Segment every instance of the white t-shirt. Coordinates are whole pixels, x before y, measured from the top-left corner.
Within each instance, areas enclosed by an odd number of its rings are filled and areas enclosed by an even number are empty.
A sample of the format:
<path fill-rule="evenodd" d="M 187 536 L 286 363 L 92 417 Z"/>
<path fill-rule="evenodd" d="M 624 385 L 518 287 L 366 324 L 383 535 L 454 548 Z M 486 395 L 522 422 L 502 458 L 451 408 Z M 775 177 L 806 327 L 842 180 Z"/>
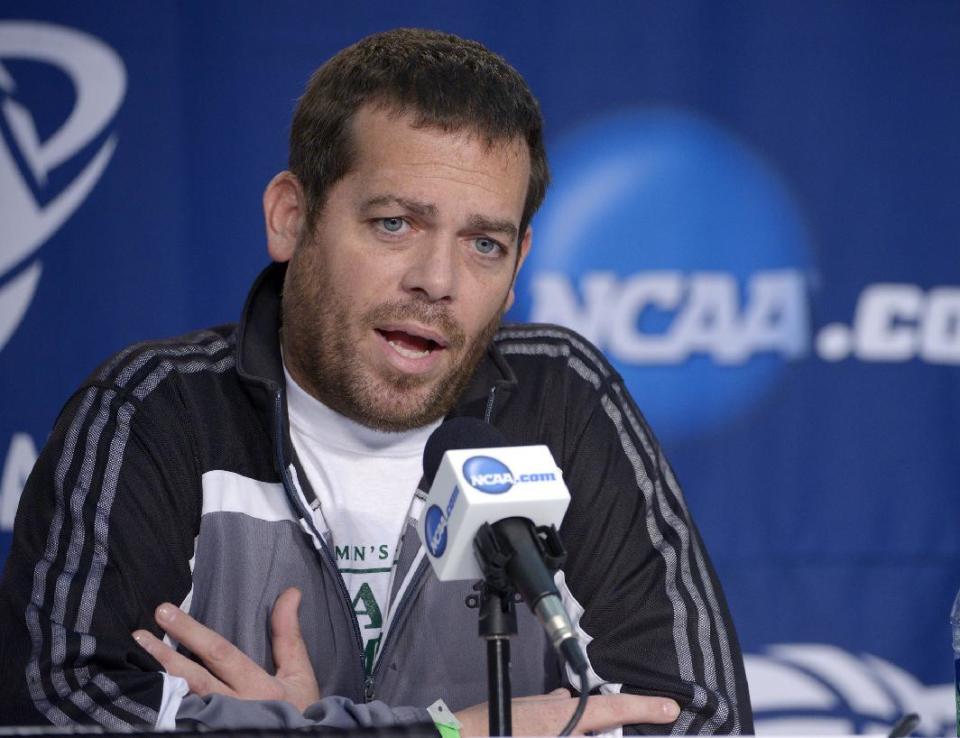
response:
<path fill-rule="evenodd" d="M 310 395 L 294 381 L 285 368 L 291 438 L 306 475 L 320 502 L 320 513 L 332 536 L 334 557 L 353 604 L 364 646 L 364 661 L 368 674 L 372 669 L 381 643 L 399 542 L 422 471 L 422 456 L 426 440 L 440 422 L 402 433 L 380 432 L 354 422 L 335 412 Z"/>

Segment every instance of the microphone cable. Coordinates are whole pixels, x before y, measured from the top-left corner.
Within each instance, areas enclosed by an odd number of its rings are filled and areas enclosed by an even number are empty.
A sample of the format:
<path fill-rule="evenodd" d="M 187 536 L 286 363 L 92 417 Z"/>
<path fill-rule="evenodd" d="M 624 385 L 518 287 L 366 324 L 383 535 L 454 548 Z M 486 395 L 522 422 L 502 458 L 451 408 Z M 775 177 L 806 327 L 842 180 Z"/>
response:
<path fill-rule="evenodd" d="M 587 671 L 584 665 L 580 665 L 577 670 L 580 681 L 580 691 L 577 706 L 571 718 L 558 735 L 561 736 L 569 736 L 580 721 L 585 711 L 589 697 L 589 687 Z"/>

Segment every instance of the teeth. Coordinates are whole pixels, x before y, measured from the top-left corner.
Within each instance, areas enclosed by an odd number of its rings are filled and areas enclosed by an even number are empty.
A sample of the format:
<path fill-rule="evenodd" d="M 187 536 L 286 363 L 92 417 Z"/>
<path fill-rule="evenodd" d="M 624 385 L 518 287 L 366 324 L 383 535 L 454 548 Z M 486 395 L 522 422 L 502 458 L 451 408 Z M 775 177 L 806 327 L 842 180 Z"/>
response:
<path fill-rule="evenodd" d="M 429 354 L 430 350 L 417 351 L 404 347 L 391 340 L 387 342 L 400 354 L 405 357 L 414 359 L 423 357 Z"/>

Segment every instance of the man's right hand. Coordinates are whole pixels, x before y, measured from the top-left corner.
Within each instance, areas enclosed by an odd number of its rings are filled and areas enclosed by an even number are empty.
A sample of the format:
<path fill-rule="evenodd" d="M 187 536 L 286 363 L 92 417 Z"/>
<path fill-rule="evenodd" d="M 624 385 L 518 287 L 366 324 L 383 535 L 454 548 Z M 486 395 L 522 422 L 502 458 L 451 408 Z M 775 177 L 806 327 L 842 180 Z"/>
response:
<path fill-rule="evenodd" d="M 134 639 L 164 667 L 165 671 L 186 680 L 191 692 L 204 696 L 218 694 L 245 699 L 290 701 L 300 711 L 320 699 L 320 691 L 299 627 L 298 610 L 301 599 L 300 590 L 290 587 L 278 597 L 271 614 L 273 656 L 277 669 L 276 675 L 270 675 L 228 640 L 195 620 L 189 615 L 170 603 L 161 604 L 156 611 L 157 622 L 167 633 L 188 648 L 203 661 L 203 666 L 182 655 L 144 629 L 133 632 Z"/>
<path fill-rule="evenodd" d="M 679 714 L 679 706 L 675 701 L 666 698 L 620 694 L 590 696 L 583 716 L 574 731 L 573 735 L 616 729 L 628 724 L 667 724 L 675 721 Z M 545 695 L 512 699 L 512 726 L 514 736 L 557 736 L 575 710 L 577 702 L 564 688 Z M 462 724 L 461 733 L 464 738 L 488 735 L 488 705 L 484 703 L 461 711 L 455 714 Z"/>

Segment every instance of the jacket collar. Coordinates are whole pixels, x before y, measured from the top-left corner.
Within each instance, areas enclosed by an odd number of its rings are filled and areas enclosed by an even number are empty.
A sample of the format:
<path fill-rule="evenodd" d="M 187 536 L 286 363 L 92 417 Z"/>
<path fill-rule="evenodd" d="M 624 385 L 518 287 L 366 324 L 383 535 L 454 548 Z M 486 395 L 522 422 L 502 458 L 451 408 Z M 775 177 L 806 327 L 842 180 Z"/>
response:
<path fill-rule="evenodd" d="M 238 373 L 245 382 L 252 383 L 271 389 L 281 389 L 284 384 L 283 368 L 280 348 L 281 298 L 287 264 L 272 263 L 260 273 L 247 296 L 238 331 L 236 364 Z"/>

